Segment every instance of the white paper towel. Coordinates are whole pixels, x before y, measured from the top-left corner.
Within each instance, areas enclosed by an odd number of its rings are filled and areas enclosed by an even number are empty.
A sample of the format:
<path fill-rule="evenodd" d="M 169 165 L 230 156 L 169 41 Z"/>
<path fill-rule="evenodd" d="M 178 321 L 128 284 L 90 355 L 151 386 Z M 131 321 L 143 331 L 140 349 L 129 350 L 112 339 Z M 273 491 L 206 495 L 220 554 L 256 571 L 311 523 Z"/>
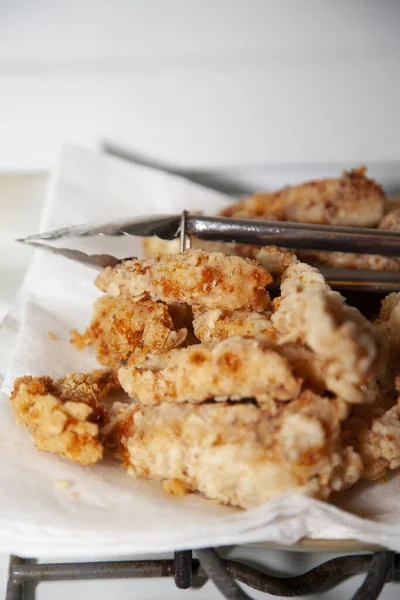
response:
<path fill-rule="evenodd" d="M 255 509 L 244 511 L 222 506 L 195 495 L 178 498 L 166 495 L 158 482 L 137 481 L 127 476 L 123 467 L 116 462 L 105 460 L 91 468 L 68 463 L 57 456 L 36 452 L 26 430 L 13 422 L 7 396 L 16 377 L 27 374 L 59 377 L 69 372 L 90 370 L 96 363 L 88 353 L 80 353 L 68 343 L 70 328 L 85 326 L 90 318 L 92 301 L 97 294 L 92 282 L 96 273 L 87 267 L 38 251 L 26 277 L 21 295 L 23 315 L 16 351 L 3 387 L 0 410 L 0 550 L 29 555 L 50 553 L 55 556 L 97 556 L 159 551 L 264 541 L 292 544 L 304 536 L 337 539 L 358 539 L 400 550 L 400 512 L 398 505 L 400 478 L 395 476 L 387 483 L 361 484 L 339 497 L 336 506 L 289 493 Z M 231 198 L 159 171 L 130 164 L 73 146 L 65 146 L 43 216 L 42 227 L 47 229 L 95 220 L 103 221 L 140 214 L 176 212 L 184 208 L 199 209 L 212 213 Z M 139 242 L 131 237 L 114 243 L 121 255 L 134 255 L 140 252 Z M 57 489 L 56 480 L 67 480 L 72 485 L 67 489 Z M 84 243 L 96 252 L 99 248 L 97 241 Z M 56 341 L 50 340 L 49 331 L 58 336 Z"/>

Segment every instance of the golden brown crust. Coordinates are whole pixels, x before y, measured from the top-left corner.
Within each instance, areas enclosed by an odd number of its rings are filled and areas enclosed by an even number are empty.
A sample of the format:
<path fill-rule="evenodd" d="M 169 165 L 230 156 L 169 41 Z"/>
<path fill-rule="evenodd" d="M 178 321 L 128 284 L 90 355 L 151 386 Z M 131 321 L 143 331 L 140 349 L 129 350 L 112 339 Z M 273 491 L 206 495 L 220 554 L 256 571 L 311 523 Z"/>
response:
<path fill-rule="evenodd" d="M 300 393 L 301 381 L 294 376 L 287 360 L 255 339 L 231 338 L 222 341 L 198 345 L 173 351 L 156 359 L 150 358 L 142 365 L 122 367 L 118 374 L 121 385 L 129 395 L 144 404 L 155 404 L 165 402 L 184 402 L 199 403 L 210 399 L 223 400 L 239 400 L 243 398 L 255 398 L 260 405 L 274 413 L 276 409 L 275 402 L 293 400 Z"/>
<path fill-rule="evenodd" d="M 400 259 L 394 257 L 390 257 L 377 255 L 349 253 L 343 252 L 318 251 L 308 250 L 298 250 L 297 255 L 302 261 L 307 262 L 315 266 L 320 267 L 343 268 L 350 269 L 382 271 L 390 271 L 395 272 L 400 270 Z"/>
<path fill-rule="evenodd" d="M 256 245 L 205 241 L 192 236 L 192 248 L 197 249 L 201 249 L 207 252 L 221 252 L 229 256 L 239 256 L 245 258 L 249 258 L 258 261 L 273 277 L 279 277 L 289 265 L 298 260 L 293 251 L 272 245 L 261 247 Z M 165 255 L 176 254 L 179 250 L 179 240 L 165 241 L 155 237 L 151 237 L 143 239 L 142 243 L 145 257 L 155 257 L 159 255 Z"/>
<path fill-rule="evenodd" d="M 272 280 L 271 276 L 255 261 L 234 256 L 227 256 L 218 252 L 207 253 L 201 250 L 187 250 L 184 254 L 160 256 L 153 259 L 138 259 L 125 261 L 113 268 L 108 267 L 102 271 L 96 280 L 97 287 L 111 296 L 130 298 L 135 301 L 149 299 L 171 303 L 185 303 L 191 306 L 204 306 L 210 309 L 221 308 L 232 310 L 243 308 L 251 308 L 261 312 L 267 306 L 269 298 L 265 288 Z"/>
<path fill-rule="evenodd" d="M 348 226 L 371 227 L 376 226 L 383 217 L 385 205 L 385 195 L 382 188 L 375 182 L 365 176 L 366 169 L 362 167 L 343 173 L 340 178 L 311 181 L 298 185 L 285 188 L 275 193 L 258 193 L 239 203 L 221 211 L 222 216 L 249 218 L 260 218 L 276 220 Z"/>
<path fill-rule="evenodd" d="M 271 322 L 271 313 L 266 312 L 260 313 L 251 310 L 241 309 L 234 311 L 225 311 L 220 309 L 210 310 L 202 308 L 194 308 L 193 313 L 193 322 L 194 332 L 197 338 L 202 342 L 216 341 L 237 336 L 247 338 L 255 338 L 260 340 L 266 345 L 271 346 L 276 344 L 277 333 Z"/>
<path fill-rule="evenodd" d="M 322 365 L 327 388 L 349 402 L 364 402 L 363 387 L 384 369 L 386 358 L 386 348 L 383 338 L 377 329 L 356 309 L 345 304 L 344 298 L 338 292 L 332 292 L 319 272 L 314 268 L 303 263 L 297 263 L 289 267 L 282 276 L 281 289 L 281 297 L 274 301 L 275 311 L 272 317 L 272 322 L 279 335 L 279 344 L 300 344 L 309 347 L 317 356 Z"/>
<path fill-rule="evenodd" d="M 94 464 L 102 458 L 104 448 L 99 440 L 99 424 L 103 423 L 107 411 L 100 401 L 116 384 L 113 374 L 98 371 L 91 374 L 71 374 L 57 381 L 53 381 L 50 377 L 23 377 L 16 380 L 10 399 L 13 412 L 17 423 L 27 426 L 30 430 L 32 439 L 37 449 L 57 454 L 69 460 L 82 464 Z"/>
<path fill-rule="evenodd" d="M 400 259 L 395 257 L 341 252 L 315 251 L 310 250 L 300 250 L 296 252 L 300 259 L 311 264 L 321 267 L 348 268 L 382 271 L 391 271 L 395 272 L 400 270 Z M 378 226 L 379 229 L 391 230 L 400 231 L 400 208 L 397 208 L 385 214 Z"/>
<path fill-rule="evenodd" d="M 387 341 L 389 346 L 389 363 L 395 372 L 399 372 L 400 368 L 400 292 L 393 292 L 384 298 L 381 305 L 381 308 L 379 317 L 375 323 L 375 326 Z"/>
<path fill-rule="evenodd" d="M 179 329 L 175 326 L 167 305 L 150 301 L 135 302 L 124 298 L 116 298 L 104 296 L 100 298 L 95 302 L 92 322 L 82 335 L 75 330 L 71 332 L 72 336 L 71 343 L 79 349 L 92 344 L 96 350 L 97 358 L 100 364 L 108 366 L 116 366 L 129 359 L 135 359 L 148 353 L 161 354 L 181 345 L 187 336 L 187 331 L 184 327 Z"/>
<path fill-rule="evenodd" d="M 279 494 L 294 491 L 324 499 L 334 490 L 339 490 L 354 484 L 360 476 L 362 469 L 360 458 L 351 448 L 342 446 L 340 435 L 340 423 L 348 414 L 343 402 L 321 398 L 305 391 L 299 399 L 286 405 L 276 417 L 271 417 L 252 404 L 238 404 L 218 403 L 145 406 L 115 406 L 111 419 L 103 431 L 117 457 L 121 458 L 132 476 L 165 481 L 168 491 L 199 491 L 207 497 L 223 503 L 246 508 L 259 505 Z"/>

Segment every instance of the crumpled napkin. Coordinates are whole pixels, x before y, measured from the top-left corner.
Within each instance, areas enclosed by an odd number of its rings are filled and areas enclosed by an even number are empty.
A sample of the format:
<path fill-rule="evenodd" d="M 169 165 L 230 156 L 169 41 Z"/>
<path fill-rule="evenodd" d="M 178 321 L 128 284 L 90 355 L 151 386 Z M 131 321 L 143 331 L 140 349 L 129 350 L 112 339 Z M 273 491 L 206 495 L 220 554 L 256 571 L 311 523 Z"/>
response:
<path fill-rule="evenodd" d="M 0 413 L 0 550 L 27 556 L 50 553 L 54 556 L 106 556 L 266 541 L 291 545 L 304 536 L 335 539 L 358 539 L 400 551 L 400 511 L 398 505 L 400 477 L 395 475 L 386 483 L 362 483 L 337 498 L 336 506 L 293 494 L 287 494 L 255 509 L 244 511 L 219 505 L 194 494 L 180 498 L 166 496 L 158 482 L 137 481 L 127 476 L 124 467 L 110 459 L 90 468 L 68 463 L 57 456 L 36 452 L 26 430 L 15 424 L 8 403 L 8 394 L 16 377 L 27 374 L 59 377 L 69 372 L 90 370 L 96 365 L 89 353 L 80 353 L 69 344 L 69 331 L 73 328 L 83 328 L 89 321 L 92 303 L 97 294 L 92 282 L 96 272 L 90 268 L 38 250 L 24 282 L 19 299 L 23 306 L 23 316 L 15 352 L 1 394 Z M 212 213 L 232 199 L 226 196 L 157 170 L 128 163 L 74 146 L 65 146 L 42 218 L 42 228 L 47 229 L 96 220 L 103 221 L 141 214 L 178 212 L 184 208 Z M 139 241 L 133 238 L 122 238 L 111 250 L 123 256 L 140 253 Z M 99 250 L 99 240 L 87 241 L 94 252 Z M 101 239 L 101 251 L 110 251 Z M 49 337 L 49 331 L 57 337 L 55 341 Z"/>

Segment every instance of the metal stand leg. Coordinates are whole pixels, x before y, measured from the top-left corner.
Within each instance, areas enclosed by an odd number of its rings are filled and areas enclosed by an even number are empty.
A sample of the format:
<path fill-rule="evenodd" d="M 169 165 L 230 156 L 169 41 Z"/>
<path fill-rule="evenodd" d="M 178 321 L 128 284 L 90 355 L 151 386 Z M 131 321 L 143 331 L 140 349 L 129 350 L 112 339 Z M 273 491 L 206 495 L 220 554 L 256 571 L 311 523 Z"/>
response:
<path fill-rule="evenodd" d="M 394 566 L 395 552 L 380 552 L 375 554 L 370 566 L 368 573 L 363 583 L 351 600 L 373 600 L 377 599 L 386 583 L 392 579 L 394 570 Z"/>
<path fill-rule="evenodd" d="M 6 600 L 24 600 L 24 583 L 19 582 L 14 578 L 13 573 L 13 567 L 19 565 L 25 565 L 25 560 L 17 556 L 10 555 L 8 578 L 6 592 Z"/>
<path fill-rule="evenodd" d="M 245 593 L 227 571 L 224 562 L 217 553 L 213 547 L 196 551 L 202 567 L 209 578 L 213 581 L 215 585 L 227 600 L 251 600 L 250 596 Z"/>
<path fill-rule="evenodd" d="M 187 589 L 191 587 L 192 583 L 192 551 L 191 550 L 187 551 L 179 551 L 174 553 L 175 570 L 174 577 L 175 582 L 176 586 L 180 589 Z"/>

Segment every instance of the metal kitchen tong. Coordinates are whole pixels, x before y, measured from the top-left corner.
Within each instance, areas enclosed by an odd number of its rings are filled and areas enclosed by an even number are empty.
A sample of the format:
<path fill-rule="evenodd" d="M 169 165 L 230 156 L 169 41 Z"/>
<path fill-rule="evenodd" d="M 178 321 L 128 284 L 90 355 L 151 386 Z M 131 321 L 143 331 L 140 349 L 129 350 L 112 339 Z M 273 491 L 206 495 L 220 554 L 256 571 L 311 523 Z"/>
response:
<path fill-rule="evenodd" d="M 161 215 L 122 220 L 99 225 L 91 223 L 63 228 L 43 233 L 31 235 L 18 241 L 40 248 L 99 269 L 116 264 L 122 260 L 107 254 L 90 254 L 75 249 L 55 247 L 50 244 L 60 239 L 99 236 L 136 236 L 143 237 L 156 236 L 164 240 L 181 239 L 181 251 L 190 246 L 191 236 L 208 241 L 231 242 L 264 246 L 271 244 L 287 248 L 337 251 L 400 257 L 400 232 L 349 227 L 337 227 L 297 223 L 195 215 L 184 212 L 180 215 Z M 321 270 L 332 287 L 344 290 L 387 293 L 400 290 L 400 273 L 349 269 L 325 268 Z"/>

